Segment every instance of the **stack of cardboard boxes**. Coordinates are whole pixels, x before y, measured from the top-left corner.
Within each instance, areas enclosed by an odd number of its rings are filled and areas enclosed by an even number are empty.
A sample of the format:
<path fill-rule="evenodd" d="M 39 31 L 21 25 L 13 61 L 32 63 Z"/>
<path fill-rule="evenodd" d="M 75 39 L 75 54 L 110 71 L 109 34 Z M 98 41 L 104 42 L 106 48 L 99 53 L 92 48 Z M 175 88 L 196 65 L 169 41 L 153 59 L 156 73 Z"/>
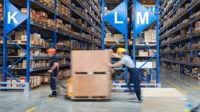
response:
<path fill-rule="evenodd" d="M 65 17 L 70 17 L 70 9 L 61 3 L 61 1 L 57 0 L 57 6 L 56 11 L 61 15 Z M 66 3 L 67 3 L 67 2 L 66 1 Z"/>
<path fill-rule="evenodd" d="M 197 21 L 195 24 L 194 33 L 200 33 L 200 21 Z"/>
<path fill-rule="evenodd" d="M 88 100 L 89 99 L 109 99 L 111 95 L 111 80 L 110 67 L 106 66 L 105 67 L 105 62 L 109 63 L 110 61 L 110 52 L 108 51 L 73 51 L 71 57 L 72 55 L 71 64 L 71 68 L 72 72 L 71 81 L 67 83 L 68 88 L 68 92 L 66 95 L 72 99 L 84 99 Z M 80 59 L 81 57 L 81 61 Z M 97 59 L 98 57 L 98 61 Z"/>
<path fill-rule="evenodd" d="M 150 56 L 154 56 L 156 51 L 157 50 L 152 50 L 154 51 L 150 50 L 146 51 L 148 50 L 139 50 L 138 52 L 138 56 L 146 57 Z"/>
<path fill-rule="evenodd" d="M 147 30 L 149 31 L 145 31 L 144 34 L 144 42 L 148 42 L 146 43 L 151 42 L 156 42 L 156 30 Z"/>
<path fill-rule="evenodd" d="M 0 21 L 4 20 L 3 19 L 3 6 L 1 2 L 0 4 Z"/>
<path fill-rule="evenodd" d="M 39 2 L 40 2 L 46 6 L 52 9 L 54 9 L 54 1 L 52 0 L 39 0 Z"/>
<path fill-rule="evenodd" d="M 124 42 L 124 38 L 123 40 L 124 36 L 121 34 L 116 34 L 106 33 L 105 42 L 106 43 L 115 43 L 119 41 L 120 40 L 121 40 L 120 43 L 123 43 Z"/>

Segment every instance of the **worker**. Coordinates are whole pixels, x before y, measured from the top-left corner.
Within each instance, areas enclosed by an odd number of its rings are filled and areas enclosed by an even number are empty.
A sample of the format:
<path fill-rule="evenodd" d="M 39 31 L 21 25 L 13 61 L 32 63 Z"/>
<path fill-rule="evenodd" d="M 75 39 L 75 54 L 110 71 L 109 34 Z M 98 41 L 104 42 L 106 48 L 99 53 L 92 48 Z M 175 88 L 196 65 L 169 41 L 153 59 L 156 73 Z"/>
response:
<path fill-rule="evenodd" d="M 129 74 L 130 72 L 130 76 L 129 81 L 127 85 L 128 85 L 129 91 L 131 93 L 135 92 L 138 99 L 138 103 L 142 103 L 141 94 L 140 79 L 139 73 L 136 72 L 135 64 L 134 63 L 130 56 L 125 53 L 127 52 L 126 49 L 122 48 L 118 48 L 117 50 L 117 54 L 113 53 L 112 52 L 113 56 L 113 57 L 118 58 L 121 60 L 113 64 L 109 64 L 109 66 L 113 68 L 114 67 L 119 67 L 125 65 L 128 69 Z M 135 84 L 134 85 L 134 92 L 131 87 L 131 83 Z"/>
<path fill-rule="evenodd" d="M 49 64 L 50 68 L 48 71 L 50 74 L 50 86 L 52 93 L 48 96 L 51 97 L 56 97 L 57 96 L 56 87 L 56 78 L 58 74 L 59 70 L 59 63 L 57 62 L 56 53 L 57 52 L 56 49 L 52 48 L 51 48 L 47 50 L 48 55 L 51 57 Z"/>

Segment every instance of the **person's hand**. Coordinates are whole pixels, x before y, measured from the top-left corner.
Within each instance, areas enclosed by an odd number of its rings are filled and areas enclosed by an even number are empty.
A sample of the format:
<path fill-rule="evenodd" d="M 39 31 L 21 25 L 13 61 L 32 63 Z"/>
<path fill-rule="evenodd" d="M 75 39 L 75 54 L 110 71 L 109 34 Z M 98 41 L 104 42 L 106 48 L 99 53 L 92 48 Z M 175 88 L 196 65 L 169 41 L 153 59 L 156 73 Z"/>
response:
<path fill-rule="evenodd" d="M 108 63 L 107 66 L 112 67 L 114 66 L 110 63 Z"/>
<path fill-rule="evenodd" d="M 48 70 L 49 73 L 52 73 L 54 71 L 52 70 Z"/>

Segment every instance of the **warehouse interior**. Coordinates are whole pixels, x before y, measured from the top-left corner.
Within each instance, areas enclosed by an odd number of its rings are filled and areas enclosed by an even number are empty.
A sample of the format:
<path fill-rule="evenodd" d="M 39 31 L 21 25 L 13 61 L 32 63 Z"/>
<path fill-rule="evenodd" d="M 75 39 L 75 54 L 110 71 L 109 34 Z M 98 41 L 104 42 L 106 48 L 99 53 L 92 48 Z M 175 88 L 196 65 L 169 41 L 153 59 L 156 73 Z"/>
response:
<path fill-rule="evenodd" d="M 137 112 L 200 112 L 200 42 L 199 38 L 200 34 L 200 0 L 1 0 L 0 3 L 0 100 L 0 112 L 103 112 L 128 112 L 132 111 Z M 124 57 L 130 57 L 131 62 L 123 61 Z M 138 89 L 140 89 L 142 101 L 138 97 Z M 132 70 L 126 63 L 135 65 Z M 136 87 L 137 77 L 131 76 L 138 76 L 139 88 Z M 130 88 L 135 88 L 132 93 Z M 129 85 L 130 81 L 134 84 Z"/>

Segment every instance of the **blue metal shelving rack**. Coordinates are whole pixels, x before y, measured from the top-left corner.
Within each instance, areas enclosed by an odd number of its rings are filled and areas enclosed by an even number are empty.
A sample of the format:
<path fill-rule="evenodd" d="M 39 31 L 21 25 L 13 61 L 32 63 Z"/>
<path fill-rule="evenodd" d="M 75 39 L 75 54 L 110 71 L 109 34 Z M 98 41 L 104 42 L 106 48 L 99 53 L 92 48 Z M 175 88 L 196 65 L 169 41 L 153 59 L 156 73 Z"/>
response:
<path fill-rule="evenodd" d="M 67 39 L 81 41 L 81 45 L 82 44 L 84 43 L 88 48 L 88 46 L 94 44 L 92 45 L 100 47 L 102 46 L 95 42 L 94 43 L 90 41 L 82 39 L 83 38 L 77 36 L 72 34 L 68 34 L 61 32 L 56 28 L 55 30 L 49 29 L 46 28 L 32 21 L 30 16 L 31 12 L 32 5 L 42 8 L 46 12 L 52 14 L 55 24 L 57 18 L 61 19 L 65 22 L 69 24 L 70 24 L 77 29 L 79 29 L 80 33 L 84 32 L 93 36 L 98 39 L 100 39 L 99 35 L 90 31 L 85 30 L 84 27 L 80 26 L 76 23 L 72 21 L 67 17 L 65 17 L 61 15 L 56 11 L 57 5 L 57 0 L 54 0 L 54 9 L 52 9 L 35 0 L 25 0 L 26 5 L 25 6 L 27 9 L 27 17 L 26 22 L 23 23 L 24 27 L 22 28 L 25 28 L 27 32 L 26 34 L 27 38 L 26 43 L 28 44 L 24 45 L 26 46 L 18 44 L 11 39 L 7 33 L 6 35 L 6 31 L 4 28 L 3 45 L 3 82 L 0 83 L 4 85 L 4 87 L 0 87 L 0 89 L 12 89 L 14 88 L 7 88 L 5 84 L 9 84 L 9 82 L 7 82 L 7 77 L 9 76 L 16 80 L 18 84 L 24 84 L 25 86 L 15 89 L 25 89 L 25 91 L 29 91 L 31 89 L 29 88 L 30 76 L 31 72 L 39 71 L 44 70 L 48 70 L 48 67 L 40 68 L 31 68 L 30 65 L 30 61 L 35 60 L 42 60 L 45 58 L 35 58 L 30 56 L 30 52 L 31 48 L 39 48 L 46 49 L 50 48 L 51 47 L 57 48 L 56 44 L 61 35 L 63 37 L 66 37 L 62 39 Z M 30 44 L 30 36 L 32 32 L 33 32 L 32 27 L 40 29 L 38 31 L 42 29 L 53 35 L 53 45 L 46 48 L 44 48 L 36 46 Z M 24 59 L 26 59 L 26 70 L 25 68 L 26 74 L 25 72 L 26 79 L 26 83 L 21 83 L 16 77 L 15 79 L 15 74 L 11 71 L 13 71 L 12 67 L 19 62 L 23 60 Z M 20 57 L 16 56 L 11 58 L 18 58 L 18 60 L 11 65 L 8 65 L 8 59 L 11 57 L 7 55 L 8 47 L 11 46 L 7 44 L 8 39 L 9 40 L 13 43 L 12 47 L 15 46 L 25 52 L 26 55 L 24 57 Z M 99 32 L 101 32 L 101 30 L 97 27 L 101 26 L 100 22 L 96 19 L 94 14 L 89 13 L 89 16 L 98 24 L 97 26 L 92 23 L 84 18 L 83 18 L 81 14 L 77 13 L 72 6 L 72 0 L 70 0 L 70 5 L 68 5 L 63 1 L 65 0 L 60 0 L 61 3 L 70 9 L 70 15 L 74 14 L 87 22 L 87 25 L 94 28 Z M 8 20 L 7 14 L 8 10 L 6 6 L 6 3 L 11 2 L 13 2 L 19 6 L 22 6 L 17 3 L 13 1 L 8 0 L 4 0 L 4 20 Z M 81 6 L 82 8 L 87 9 L 90 13 L 89 7 L 87 7 L 81 2 L 77 1 L 73 1 L 73 3 L 75 2 Z M 99 11 L 92 5 L 91 5 L 93 10 L 95 10 L 95 14 L 100 17 L 100 11 Z M 59 50 L 63 50 L 69 52 L 70 52 L 71 48 L 67 48 L 65 49 L 56 49 Z M 61 67 L 69 67 L 70 65 L 66 64 L 68 65 L 61 65 Z M 4 26 L 6 26 L 6 21 L 4 21 Z M 18 69 L 14 69 L 17 70 L 24 70 L 20 68 Z M 50 59 L 48 57 L 44 59 L 46 60 Z M 91 2 L 87 1 L 88 4 L 91 4 Z M 44 32 L 44 34 L 48 34 L 46 33 Z M 19 26 L 18 28 L 15 29 L 19 29 Z"/>
<path fill-rule="evenodd" d="M 161 86 L 160 83 L 160 75 L 159 77 L 160 70 L 159 53 L 159 49 L 160 51 L 159 44 L 159 20 L 157 20 L 156 23 L 156 32 L 157 30 L 156 37 L 156 49 L 157 51 L 155 55 L 156 56 L 150 57 L 150 59 L 146 61 L 146 63 L 145 62 L 140 68 L 139 66 L 138 70 L 142 68 L 142 67 L 143 66 L 150 61 L 151 60 L 155 58 L 156 58 L 156 83 L 154 84 L 149 83 L 145 84 L 142 85 L 148 85 L 152 87 L 152 86 L 156 87 L 160 87 Z M 104 18 L 105 14 L 105 4 L 106 4 L 104 0 L 102 0 L 102 31 L 104 31 L 105 27 L 105 22 Z M 124 38 L 125 42 L 125 47 L 127 50 L 131 50 L 131 48 L 128 43 L 128 35 L 125 35 L 126 38 Z M 159 0 L 156 0 L 156 14 L 159 18 Z M 105 44 L 104 42 L 105 34 L 106 33 L 102 32 L 102 49 L 105 49 Z M 133 37 L 133 41 L 132 50 L 135 51 L 136 51 L 136 47 L 137 47 Z M 125 69 L 125 77 L 126 77 L 125 81 L 127 84 L 128 79 L 128 75 L 126 70 Z M 136 54 L 134 51 L 133 55 L 133 59 L 136 64 Z M 151 46 L 145 45 L 147 48 L 151 50 Z M 123 72 L 122 74 L 121 74 L 116 78 L 122 77 L 124 74 Z M 110 48 L 113 48 L 117 46 L 117 44 L 115 44 Z M 120 39 L 117 43 L 118 43 L 124 39 Z M 152 68 L 150 71 L 151 75 L 152 73 Z M 125 0 L 127 4 L 129 3 L 127 2 L 129 1 Z M 133 0 L 135 4 L 135 2 L 137 0 Z"/>
<path fill-rule="evenodd" d="M 156 34 L 156 43 L 153 47 L 155 47 L 156 51 L 156 52 L 153 51 L 152 47 L 152 45 L 146 45 L 145 43 L 143 47 L 155 53 L 154 55 L 154 56 L 147 57 L 147 58 L 146 62 L 139 67 L 138 70 L 142 69 L 143 67 L 144 66 L 149 62 L 154 59 L 156 59 L 155 77 L 155 81 L 157 82 L 151 82 L 151 81 L 153 77 L 152 74 L 153 76 L 153 69 L 151 68 L 149 68 L 150 77 L 149 78 L 147 77 L 142 77 L 147 80 L 145 81 L 150 84 L 146 84 L 151 86 L 152 84 L 149 83 L 156 83 L 155 86 L 155 87 L 159 87 L 161 86 L 160 81 L 160 61 L 159 63 L 160 58 L 159 51 L 160 51 L 159 36 L 159 19 L 157 19 L 156 22 L 155 26 Z M 136 36 L 134 32 L 133 43 L 133 59 L 136 65 L 138 64 L 136 64 L 137 60 L 136 62 L 137 59 L 136 52 L 138 48 L 137 44 L 136 46 L 136 42 L 137 34 Z M 155 12 L 156 16 L 159 17 L 159 9 L 160 5 L 159 4 L 159 0 L 156 0 L 156 2 L 155 7 L 156 5 Z M 134 3 L 134 7 L 136 7 L 135 5 L 137 1 L 138 0 L 134 0 L 133 5 Z M 133 33 L 135 28 L 133 27 Z M 135 13 L 134 11 L 134 15 L 136 15 Z M 133 25 L 134 26 L 134 22 Z"/>
<path fill-rule="evenodd" d="M 165 11 L 166 13 L 169 12 L 171 11 L 169 10 L 173 10 L 171 14 L 164 19 L 164 17 L 165 16 L 161 15 L 161 22 L 162 22 L 160 26 L 161 27 L 161 31 L 160 33 L 161 37 L 160 40 L 161 42 L 168 38 L 170 36 L 174 34 L 180 34 L 180 31 L 185 28 L 187 29 L 188 28 L 189 35 L 186 37 L 181 37 L 180 39 L 173 41 L 168 42 L 163 44 L 161 44 L 161 49 L 163 49 L 168 46 L 172 47 L 170 48 L 176 48 L 174 47 L 179 46 L 179 48 L 183 48 L 187 44 L 189 44 L 189 48 L 188 50 L 178 51 L 173 50 L 166 52 L 161 52 L 161 62 L 162 62 L 173 65 L 175 64 L 180 66 L 179 71 L 180 71 L 180 75 L 181 77 L 183 73 L 184 75 L 184 69 L 187 68 L 188 68 L 189 73 L 192 73 L 192 68 L 195 67 L 200 67 L 200 65 L 198 64 L 194 64 L 193 61 L 192 61 L 195 56 L 200 50 L 197 49 L 197 50 L 192 49 L 193 42 L 197 40 L 200 34 L 194 34 L 193 31 L 193 27 L 194 23 L 200 20 L 200 17 L 192 18 L 189 17 L 197 11 L 199 11 L 199 9 L 198 7 L 200 3 L 200 1 L 196 1 L 188 0 L 190 1 L 185 0 L 179 1 L 173 0 L 173 3 L 178 2 L 176 7 L 171 7 L 175 4 L 171 4 L 170 8 Z M 173 15 L 180 7 L 185 7 L 183 6 L 187 3 L 190 3 L 190 6 L 176 19 L 167 25 L 163 27 L 163 22 L 166 18 L 167 19 Z M 182 22 L 185 19 L 189 19 L 189 22 L 183 25 L 181 25 L 177 28 L 176 29 L 165 34 L 163 33 L 170 29 L 174 27 L 178 24 Z M 183 59 L 183 55 L 187 55 L 188 53 L 190 57 L 189 62 L 185 63 Z M 178 53 L 179 59 L 179 61 L 175 61 L 174 59 L 174 55 L 172 54 L 175 54 Z M 173 56 L 173 59 L 169 59 L 168 56 Z M 162 12 L 162 9 L 161 10 Z"/>

